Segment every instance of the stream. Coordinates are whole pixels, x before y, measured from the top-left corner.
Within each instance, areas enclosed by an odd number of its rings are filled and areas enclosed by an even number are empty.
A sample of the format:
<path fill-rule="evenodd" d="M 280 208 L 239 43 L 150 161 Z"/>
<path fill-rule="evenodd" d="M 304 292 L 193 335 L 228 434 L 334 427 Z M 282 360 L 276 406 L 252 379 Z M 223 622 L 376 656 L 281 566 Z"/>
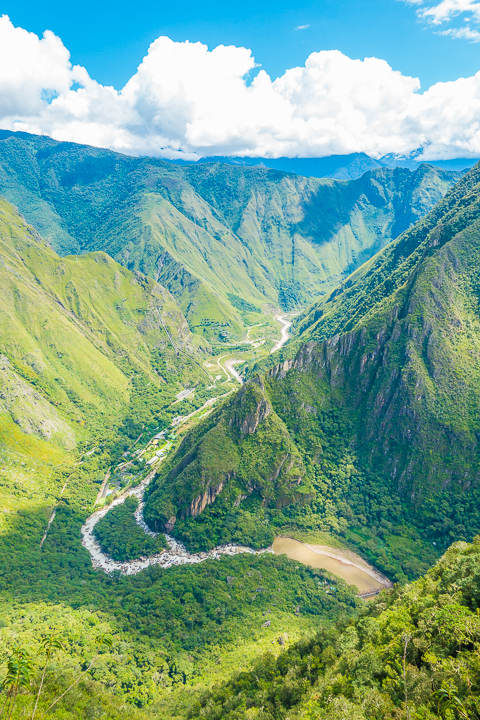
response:
<path fill-rule="evenodd" d="M 295 315 L 298 313 L 289 313 L 282 316 L 279 315 L 275 317 L 275 320 L 279 321 L 282 326 L 281 329 L 281 336 L 272 349 L 271 348 L 270 355 L 281 349 L 285 345 L 289 338 L 289 329 L 293 323 L 285 319 L 290 315 Z"/>

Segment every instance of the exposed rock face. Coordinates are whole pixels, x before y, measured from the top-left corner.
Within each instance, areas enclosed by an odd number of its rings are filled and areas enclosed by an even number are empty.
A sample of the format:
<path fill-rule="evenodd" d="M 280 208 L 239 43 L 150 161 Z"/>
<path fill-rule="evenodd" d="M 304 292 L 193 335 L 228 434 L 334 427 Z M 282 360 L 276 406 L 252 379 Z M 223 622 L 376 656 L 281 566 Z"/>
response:
<path fill-rule="evenodd" d="M 215 487 L 209 486 L 206 491 L 195 498 L 190 504 L 189 513 L 192 517 L 197 517 L 205 508 L 209 504 L 213 503 L 218 494 L 223 490 L 226 481 L 222 481 Z"/>
<path fill-rule="evenodd" d="M 480 314 L 477 295 L 478 279 L 477 255 L 480 244 L 480 219 L 452 237 L 443 226 L 435 229 L 425 241 L 426 248 L 436 248 L 421 259 L 418 269 L 407 276 L 408 280 L 379 307 L 377 311 L 351 331 L 334 335 L 322 342 L 309 341 L 300 349 L 290 370 L 286 374 L 281 364 L 270 370 L 269 376 L 274 382 L 283 383 L 288 373 L 314 374 L 322 398 L 327 398 L 344 407 L 353 424 L 353 439 L 357 449 L 372 467 L 387 472 L 396 482 L 400 492 L 416 502 L 431 493 L 457 483 L 466 488 L 473 482 L 480 482 Z M 444 241 L 439 245 L 435 240 L 440 232 Z"/>
<path fill-rule="evenodd" d="M 256 432 L 258 426 L 262 422 L 269 416 L 272 411 L 272 407 L 265 397 L 265 388 L 261 377 L 256 377 L 250 382 L 243 386 L 236 396 L 229 423 L 230 426 L 236 428 L 243 436 L 252 435 Z"/>
<path fill-rule="evenodd" d="M 173 529 L 175 525 L 176 521 L 176 517 L 172 516 L 167 522 L 165 522 L 163 529 L 165 532 L 170 533 Z"/>

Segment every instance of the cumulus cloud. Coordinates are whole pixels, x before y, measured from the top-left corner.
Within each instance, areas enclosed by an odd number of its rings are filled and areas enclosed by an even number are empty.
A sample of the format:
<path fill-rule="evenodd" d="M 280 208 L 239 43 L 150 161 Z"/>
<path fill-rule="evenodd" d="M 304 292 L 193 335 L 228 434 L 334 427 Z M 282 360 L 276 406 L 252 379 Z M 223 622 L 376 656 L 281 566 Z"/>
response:
<path fill-rule="evenodd" d="M 0 112 L 2 116 L 33 113 L 41 111 L 44 101 L 56 95 L 66 92 L 70 87 L 73 70 L 69 60 L 69 54 L 60 39 L 48 30 L 41 39 L 21 28 L 15 28 L 6 15 L 0 18 Z"/>
<path fill-rule="evenodd" d="M 353 60 L 336 50 L 311 53 L 303 67 L 292 68 L 275 80 L 257 66 L 250 50 L 241 47 L 219 46 L 210 50 L 203 43 L 176 42 L 161 36 L 151 46 L 135 74 L 120 91 L 97 83 L 84 68 L 71 65 L 69 53 L 59 38 L 47 31 L 42 38 L 15 27 L 5 16 L 0 19 L 0 127 L 48 135 L 55 138 L 106 147 L 131 154 L 148 154 L 167 157 L 181 155 L 192 158 L 199 155 L 294 156 L 308 157 L 363 151 L 375 157 L 391 152 L 406 154 L 423 147 L 423 158 L 480 157 L 480 75 L 448 83 L 438 83 L 422 94 L 418 79 L 402 75 L 380 59 Z"/>

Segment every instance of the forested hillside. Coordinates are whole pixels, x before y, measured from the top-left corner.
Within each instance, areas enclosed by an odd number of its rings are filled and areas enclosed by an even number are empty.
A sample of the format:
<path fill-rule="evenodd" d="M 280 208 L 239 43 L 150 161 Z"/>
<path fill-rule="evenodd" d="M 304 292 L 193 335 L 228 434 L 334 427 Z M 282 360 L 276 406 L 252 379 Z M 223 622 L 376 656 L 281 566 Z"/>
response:
<path fill-rule="evenodd" d="M 399 168 L 374 170 L 351 182 L 307 178 L 265 168 L 210 164 L 180 166 L 152 158 L 133 158 L 100 149 L 55 141 L 45 137 L 2 131 L 0 135 L 0 194 L 8 198 L 60 255 L 103 250 L 129 269 L 140 271 L 161 282 L 177 298 L 192 330 L 209 338 L 239 340 L 246 325 L 264 321 L 259 310 L 291 310 L 309 303 L 341 282 L 347 275 L 431 209 L 461 174 L 423 165 L 414 172 Z"/>
<path fill-rule="evenodd" d="M 226 527 L 241 510 L 244 499 L 248 510 L 257 497 L 256 513 L 259 521 L 265 517 L 274 529 L 293 527 L 334 531 L 360 547 L 388 574 L 399 579 L 419 573 L 435 551 L 458 539 L 470 540 L 480 529 L 479 501 L 480 373 L 480 314 L 478 288 L 480 234 L 480 167 L 475 167 L 427 217 L 353 275 L 348 281 L 300 322 L 302 344 L 294 359 L 281 362 L 241 391 L 250 403 L 232 399 L 217 416 L 215 427 L 200 428 L 178 448 L 174 467 L 162 470 L 147 501 L 146 515 L 151 523 L 162 519 L 162 507 L 180 521 L 175 532 L 184 537 L 204 537 L 204 526 Z M 275 433 L 283 449 L 270 461 L 271 442 L 263 443 L 273 418 L 288 434 Z M 289 502 L 277 480 L 287 469 L 302 494 Z M 178 501 L 165 505 L 172 497 L 172 488 L 194 508 L 199 497 L 210 499 L 198 516 Z M 248 462 L 260 456 L 268 467 L 262 480 L 248 472 Z M 236 456 L 222 458 L 212 450 L 212 438 L 218 448 L 237 443 Z M 236 436 L 235 432 L 243 423 L 250 431 Z"/>
<path fill-rule="evenodd" d="M 397 589 L 366 608 L 358 620 L 342 623 L 333 628 L 322 628 L 278 657 L 270 652 L 258 659 L 250 670 L 239 673 L 229 682 L 215 688 L 194 703 L 188 717 L 209 720 L 240 720 L 246 717 L 264 720 L 339 720 L 396 720 L 407 717 L 417 720 L 435 720 L 439 718 L 474 720 L 480 716 L 480 680 L 478 648 L 480 636 L 479 602 L 480 540 L 478 536 L 472 545 L 457 542 L 426 575 L 415 583 Z"/>
<path fill-rule="evenodd" d="M 7 540 L 11 529 L 22 525 L 23 514 L 32 512 L 43 533 L 50 512 L 67 477 L 85 453 L 89 454 L 82 507 L 89 492 L 95 495 L 108 467 L 140 436 L 168 423 L 182 406 L 170 406 L 186 383 L 196 388 L 199 400 L 211 381 L 201 364 L 208 355 L 206 342 L 192 334 L 176 302 L 167 290 L 142 274 L 128 271 L 102 252 L 59 258 L 5 200 L 0 200 L 0 459 L 0 531 Z"/>

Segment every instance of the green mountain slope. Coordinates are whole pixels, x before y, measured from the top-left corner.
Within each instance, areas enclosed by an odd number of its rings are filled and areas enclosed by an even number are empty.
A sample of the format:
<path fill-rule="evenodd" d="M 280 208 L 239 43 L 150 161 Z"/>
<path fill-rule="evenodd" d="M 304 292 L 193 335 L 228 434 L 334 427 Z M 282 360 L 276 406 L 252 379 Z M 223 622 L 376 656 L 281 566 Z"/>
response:
<path fill-rule="evenodd" d="M 0 199 L 0 332 L 2 352 L 0 363 L 2 382 L 0 409 L 3 417 L 14 421 L 21 430 L 69 450 L 98 434 L 121 427 L 126 421 L 158 423 L 158 411 L 170 404 L 185 382 L 197 382 L 206 375 L 199 366 L 207 350 L 200 340 L 191 334 L 177 304 L 168 291 L 140 273 L 131 273 L 102 252 L 61 258 L 43 242 L 6 201 Z"/>
<path fill-rule="evenodd" d="M 258 379 L 242 387 L 232 402 L 218 410 L 186 436 L 172 460 L 167 461 L 149 495 L 144 515 L 147 522 L 156 529 L 172 531 L 194 549 L 212 548 L 221 544 L 238 540 L 258 548 L 272 543 L 275 535 L 266 526 L 266 521 L 261 508 L 267 506 L 280 508 L 309 495 L 310 488 L 305 481 L 305 470 L 300 455 L 283 422 L 273 409 L 266 395 L 264 385 Z M 218 508 L 223 519 L 223 527 L 217 531 L 216 512 Z M 214 502 L 216 506 L 212 516 L 209 508 Z"/>
<path fill-rule="evenodd" d="M 478 281 L 480 265 L 480 167 L 474 168 L 428 216 L 355 273 L 347 282 L 301 321 L 303 343 L 294 359 L 285 359 L 268 372 L 261 383 L 266 400 L 283 423 L 300 454 L 311 496 L 267 516 L 272 526 L 332 530 L 372 553 L 371 558 L 397 578 L 419 572 L 418 559 L 429 559 L 435 547 L 445 547 L 451 540 L 470 539 L 480 530 L 479 494 L 480 468 L 480 315 Z M 253 457 L 264 449 L 260 421 L 245 451 Z M 179 450 L 176 462 L 182 467 L 183 478 L 196 471 L 189 455 Z M 218 421 L 217 430 L 225 426 L 235 400 L 231 400 Z M 225 464 L 233 484 L 237 472 Z M 227 524 L 226 511 L 215 523 Z M 271 492 L 275 495 L 273 473 L 269 475 Z M 165 493 L 158 479 L 158 494 Z M 152 494 L 150 512 L 155 513 Z"/>
<path fill-rule="evenodd" d="M 99 149 L 54 141 L 48 138 L 3 131 L 0 136 L 0 192 L 17 207 L 59 254 L 104 250 L 128 268 L 142 272 L 164 284 L 178 300 L 191 328 L 208 337 L 227 331 L 234 340 L 239 338 L 243 327 L 251 321 L 241 313 L 245 302 L 257 307 L 268 306 L 290 309 L 305 304 L 336 286 L 347 275 L 431 208 L 458 178 L 459 174 L 423 165 L 415 173 L 402 169 L 378 169 L 350 182 L 306 178 L 264 168 L 207 164 L 180 166 L 148 158 L 132 158 Z"/>
<path fill-rule="evenodd" d="M 243 717 L 282 720 L 378 720 L 391 720 L 408 717 L 416 720 L 463 719 L 474 720 L 480 716 L 480 681 L 478 647 L 480 624 L 478 615 L 480 558 L 480 537 L 471 545 L 457 542 L 422 579 L 390 594 L 383 593 L 381 599 L 366 609 L 360 619 L 331 628 L 324 628 L 277 657 L 271 651 L 259 658 L 252 668 L 238 673 L 229 681 L 204 694 L 194 704 L 187 717 L 209 720 L 236 720 Z"/>
<path fill-rule="evenodd" d="M 41 509 L 40 525 L 45 529 L 46 520 L 75 464 L 86 449 L 98 449 L 89 466 L 89 481 L 95 493 L 95 483 L 101 482 L 110 463 L 132 444 L 145 426 L 147 433 L 179 412 L 179 406 L 169 407 L 184 386 L 203 388 L 211 383 L 201 365 L 208 354 L 204 341 L 191 333 L 178 305 L 167 290 L 142 274 L 130 272 L 102 252 L 60 258 L 18 214 L 10 204 L 0 198 L 0 501 L 3 511 L 0 516 L 0 535 L 21 518 L 23 513 Z"/>

